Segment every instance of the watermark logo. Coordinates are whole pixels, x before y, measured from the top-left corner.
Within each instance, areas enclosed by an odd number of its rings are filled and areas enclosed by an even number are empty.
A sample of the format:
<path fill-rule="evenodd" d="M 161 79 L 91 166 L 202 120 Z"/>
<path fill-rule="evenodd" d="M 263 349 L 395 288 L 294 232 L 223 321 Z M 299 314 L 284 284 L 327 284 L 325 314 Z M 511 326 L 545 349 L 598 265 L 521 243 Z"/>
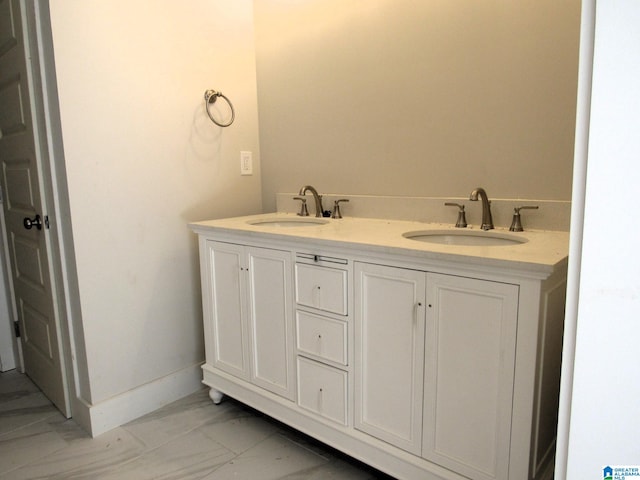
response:
<path fill-rule="evenodd" d="M 640 480 L 640 466 L 607 466 L 603 468 L 603 480 Z"/>

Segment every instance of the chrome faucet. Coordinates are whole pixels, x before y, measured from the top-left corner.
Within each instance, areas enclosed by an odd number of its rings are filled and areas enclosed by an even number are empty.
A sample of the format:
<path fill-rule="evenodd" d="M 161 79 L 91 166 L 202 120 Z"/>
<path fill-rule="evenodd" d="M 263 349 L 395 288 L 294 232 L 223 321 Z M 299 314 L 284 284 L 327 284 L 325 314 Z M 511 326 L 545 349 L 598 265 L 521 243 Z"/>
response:
<path fill-rule="evenodd" d="M 322 196 L 318 194 L 317 190 L 311 185 L 306 185 L 301 188 L 299 192 L 299 196 L 304 196 L 308 190 L 311 192 L 315 201 L 316 217 L 323 217 Z"/>
<path fill-rule="evenodd" d="M 482 205 L 482 219 L 481 230 L 487 230 L 494 229 L 493 221 L 491 212 L 490 207 L 490 203 L 488 199 L 486 191 L 482 188 L 478 187 L 471 192 L 469 199 L 472 201 L 477 201 L 479 196 L 481 197 Z"/>

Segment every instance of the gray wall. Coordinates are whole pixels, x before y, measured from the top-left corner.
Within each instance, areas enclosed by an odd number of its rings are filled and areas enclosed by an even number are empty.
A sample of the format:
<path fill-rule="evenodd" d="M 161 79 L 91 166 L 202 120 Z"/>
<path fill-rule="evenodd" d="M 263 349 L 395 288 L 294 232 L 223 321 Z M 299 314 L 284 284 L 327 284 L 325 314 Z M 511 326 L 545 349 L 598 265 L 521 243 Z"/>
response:
<path fill-rule="evenodd" d="M 275 210 L 275 192 L 296 192 L 302 184 L 311 183 L 324 193 L 424 196 L 465 196 L 477 185 L 485 186 L 491 197 L 570 200 L 575 117 L 580 6 L 579 0 L 482 1 L 452 0 L 428 1 L 392 0 L 310 0 L 303 2 L 264 0 L 254 2 L 263 201 L 264 211 Z"/>

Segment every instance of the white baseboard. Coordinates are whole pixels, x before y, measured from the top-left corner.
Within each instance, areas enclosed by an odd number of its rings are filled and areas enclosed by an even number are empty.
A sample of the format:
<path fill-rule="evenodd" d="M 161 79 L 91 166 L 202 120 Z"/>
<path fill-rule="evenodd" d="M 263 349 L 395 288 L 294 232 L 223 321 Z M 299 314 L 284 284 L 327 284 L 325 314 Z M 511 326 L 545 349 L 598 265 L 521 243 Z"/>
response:
<path fill-rule="evenodd" d="M 76 402 L 73 415 L 77 422 L 94 437 L 138 418 L 163 406 L 186 396 L 202 388 L 202 375 L 201 364 L 198 363 L 118 395 L 96 404 L 87 404 L 83 402 Z"/>

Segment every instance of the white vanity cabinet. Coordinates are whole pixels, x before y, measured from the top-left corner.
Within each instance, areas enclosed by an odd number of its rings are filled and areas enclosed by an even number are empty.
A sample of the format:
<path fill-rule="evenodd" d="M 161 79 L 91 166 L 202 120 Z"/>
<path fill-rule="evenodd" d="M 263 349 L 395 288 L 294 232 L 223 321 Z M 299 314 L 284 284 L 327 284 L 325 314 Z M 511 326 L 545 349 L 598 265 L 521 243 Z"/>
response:
<path fill-rule="evenodd" d="M 202 273 L 206 354 L 207 364 L 289 399 L 293 399 L 295 394 L 295 369 L 293 351 L 292 268 L 290 251 L 252 247 L 210 240 L 201 240 L 201 254 L 204 260 Z"/>
<path fill-rule="evenodd" d="M 211 398 L 217 402 L 224 393 L 399 479 L 404 480 L 552 480 L 553 474 L 566 277 L 566 253 L 539 257 L 555 241 L 555 252 L 562 252 L 565 237 L 530 234 L 530 242 L 517 247 L 465 247 L 464 253 L 445 253 L 404 242 L 400 233 L 387 245 L 350 241 L 362 232 L 396 229 L 410 230 L 416 226 L 372 220 L 373 228 L 363 221 L 340 220 L 339 224 L 295 228 L 254 226 L 245 218 L 205 222 L 192 226 L 199 233 L 206 359 L 203 382 L 211 388 Z M 458 247 L 433 247 L 452 252 Z"/>
<path fill-rule="evenodd" d="M 508 478 L 510 434 L 519 288 L 515 285 L 375 264 L 355 263 L 356 298 L 355 329 L 356 363 L 355 370 L 356 428 L 412 453 L 478 480 Z"/>

